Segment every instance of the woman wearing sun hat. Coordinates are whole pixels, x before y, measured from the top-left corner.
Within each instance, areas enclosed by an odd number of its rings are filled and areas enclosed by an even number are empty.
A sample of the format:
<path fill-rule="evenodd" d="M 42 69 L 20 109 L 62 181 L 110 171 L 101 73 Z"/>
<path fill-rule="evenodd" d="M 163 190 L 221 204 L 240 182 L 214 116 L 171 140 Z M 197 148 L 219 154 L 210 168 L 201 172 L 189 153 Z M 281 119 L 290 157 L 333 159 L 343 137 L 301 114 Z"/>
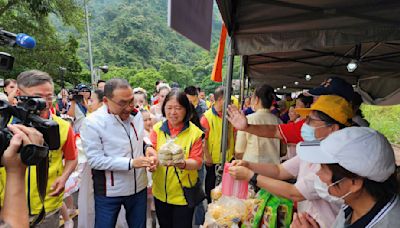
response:
<path fill-rule="evenodd" d="M 350 127 L 333 133 L 320 143 L 302 143 L 297 146 L 297 151 L 301 159 L 313 163 L 321 164 L 321 169 L 317 172 L 318 178 L 315 182 L 314 185 L 320 197 L 330 202 L 344 202 L 346 206 L 342 207 L 332 227 L 400 227 L 400 204 L 398 183 L 396 179 L 395 170 L 395 161 L 393 149 L 387 139 L 381 134 L 374 130 L 364 127 Z M 295 215 L 292 227 L 318 227 L 314 220 L 309 216 L 305 214 Z"/>
<path fill-rule="evenodd" d="M 330 227 L 334 221 L 341 207 L 341 203 L 331 203 L 324 200 L 318 195 L 314 188 L 314 180 L 317 179 L 316 173 L 321 167 L 317 164 L 313 164 L 302 161 L 297 155 L 281 164 L 258 163 L 243 161 L 234 161 L 232 166 L 229 170 L 230 174 L 236 179 L 250 181 L 251 184 L 264 189 L 276 195 L 299 202 L 298 209 L 301 212 L 307 212 L 323 227 Z M 344 98 L 334 95 L 322 95 L 318 99 L 310 108 L 302 108 L 296 109 L 296 112 L 305 117 L 305 122 L 302 127 L 301 132 L 301 137 L 306 141 L 311 141 L 322 140 L 334 132 L 346 127 L 349 123 L 348 121 L 352 116 L 352 112 L 351 105 Z M 296 184 L 291 184 L 284 181 L 286 180 L 293 179 L 297 178 Z"/>

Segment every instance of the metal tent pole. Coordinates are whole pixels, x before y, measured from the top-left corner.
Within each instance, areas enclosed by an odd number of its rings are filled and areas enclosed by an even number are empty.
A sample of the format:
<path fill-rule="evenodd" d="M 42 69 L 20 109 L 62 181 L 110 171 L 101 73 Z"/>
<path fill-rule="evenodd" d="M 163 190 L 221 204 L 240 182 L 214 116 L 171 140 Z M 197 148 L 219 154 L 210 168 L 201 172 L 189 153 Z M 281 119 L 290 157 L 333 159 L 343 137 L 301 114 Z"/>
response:
<path fill-rule="evenodd" d="M 244 103 L 244 98 L 245 82 L 244 65 L 244 56 L 241 56 L 240 67 L 240 96 L 239 98 L 240 108 L 243 109 Z"/>
<path fill-rule="evenodd" d="M 223 119 L 222 133 L 221 152 L 221 158 L 222 156 L 221 164 L 216 173 L 217 179 L 216 184 L 219 184 L 221 180 L 223 168 L 226 161 L 226 151 L 228 147 L 227 142 L 228 144 L 228 121 L 226 118 L 227 108 L 230 103 L 231 99 L 231 93 L 233 69 L 234 59 L 234 39 L 231 38 L 230 41 L 228 60 L 227 74 L 225 79 L 226 81 L 225 85 L 224 98 Z"/>

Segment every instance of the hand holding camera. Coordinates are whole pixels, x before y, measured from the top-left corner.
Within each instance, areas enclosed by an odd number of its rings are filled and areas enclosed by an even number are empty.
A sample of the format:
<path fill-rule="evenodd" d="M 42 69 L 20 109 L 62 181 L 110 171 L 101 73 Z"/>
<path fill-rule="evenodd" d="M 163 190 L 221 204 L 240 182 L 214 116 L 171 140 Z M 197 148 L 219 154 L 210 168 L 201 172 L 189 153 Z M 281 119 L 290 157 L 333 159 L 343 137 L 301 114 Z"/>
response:
<path fill-rule="evenodd" d="M 26 166 L 21 160 L 21 158 L 18 152 L 22 144 L 23 146 L 31 144 L 39 145 L 43 145 L 44 141 L 42 134 L 34 128 L 28 127 L 21 125 L 17 124 L 15 125 L 8 125 L 8 129 L 13 133 L 13 137 L 11 138 L 10 143 L 6 150 L 5 150 L 1 160 L 1 164 L 5 166 L 8 174 L 13 173 L 24 174 Z"/>

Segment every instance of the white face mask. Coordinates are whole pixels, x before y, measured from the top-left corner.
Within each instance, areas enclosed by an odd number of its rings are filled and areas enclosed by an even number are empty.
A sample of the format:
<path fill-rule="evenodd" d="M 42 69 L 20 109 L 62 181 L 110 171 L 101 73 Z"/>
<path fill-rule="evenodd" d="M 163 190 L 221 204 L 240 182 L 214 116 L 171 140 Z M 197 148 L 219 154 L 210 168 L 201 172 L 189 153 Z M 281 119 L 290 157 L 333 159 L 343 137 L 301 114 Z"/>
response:
<path fill-rule="evenodd" d="M 340 205 L 344 204 L 344 198 L 351 194 L 352 193 L 351 191 L 347 193 L 341 197 L 334 196 L 330 195 L 329 190 L 329 188 L 341 182 L 343 179 L 340 180 L 328 185 L 322 181 L 321 181 L 319 177 L 317 177 L 314 182 L 314 187 L 319 196 L 323 199 L 331 203 L 334 203 Z"/>

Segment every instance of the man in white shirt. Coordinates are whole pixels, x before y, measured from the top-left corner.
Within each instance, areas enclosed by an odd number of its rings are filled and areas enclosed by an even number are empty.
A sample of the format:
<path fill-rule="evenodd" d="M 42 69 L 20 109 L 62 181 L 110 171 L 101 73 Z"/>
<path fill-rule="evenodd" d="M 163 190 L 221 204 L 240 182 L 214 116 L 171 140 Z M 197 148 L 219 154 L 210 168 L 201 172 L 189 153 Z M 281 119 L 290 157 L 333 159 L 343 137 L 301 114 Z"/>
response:
<path fill-rule="evenodd" d="M 107 81 L 104 90 L 103 106 L 98 110 L 87 117 L 81 129 L 81 136 L 84 149 L 87 154 L 89 164 L 92 169 L 94 186 L 95 204 L 95 227 L 114 227 L 122 204 L 126 211 L 126 217 L 129 227 L 145 227 L 146 221 L 147 180 L 145 167 L 154 168 L 155 164 L 155 159 L 144 156 L 144 146 L 147 148 L 143 141 L 144 129 L 142 115 L 138 112 L 135 116 L 131 114 L 134 109 L 134 97 L 132 89 L 127 81 L 123 79 L 112 79 Z"/>

